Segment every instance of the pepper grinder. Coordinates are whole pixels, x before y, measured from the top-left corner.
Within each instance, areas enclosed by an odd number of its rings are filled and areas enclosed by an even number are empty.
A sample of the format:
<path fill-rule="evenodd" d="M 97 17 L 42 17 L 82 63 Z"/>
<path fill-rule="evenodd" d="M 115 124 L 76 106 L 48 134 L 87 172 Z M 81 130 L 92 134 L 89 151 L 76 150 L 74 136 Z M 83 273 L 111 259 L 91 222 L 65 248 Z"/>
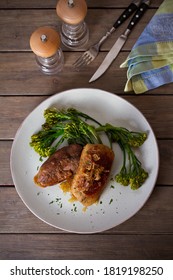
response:
<path fill-rule="evenodd" d="M 89 38 L 89 33 L 88 28 L 84 20 L 85 17 L 87 13 L 87 6 L 85 0 L 59 0 L 57 4 L 56 9 L 57 14 L 62 21 L 61 30 L 61 39 L 63 44 L 67 47 L 73 49 L 78 48 L 86 44 Z"/>
<path fill-rule="evenodd" d="M 60 37 L 59 33 L 55 30 L 49 27 L 41 27 L 39 28 L 33 32 L 30 38 L 30 45 L 33 52 L 35 53 L 36 57 L 36 61 L 40 69 L 44 74 L 53 75 L 61 71 L 63 67 L 64 63 L 64 58 L 63 53 L 60 47 Z"/>

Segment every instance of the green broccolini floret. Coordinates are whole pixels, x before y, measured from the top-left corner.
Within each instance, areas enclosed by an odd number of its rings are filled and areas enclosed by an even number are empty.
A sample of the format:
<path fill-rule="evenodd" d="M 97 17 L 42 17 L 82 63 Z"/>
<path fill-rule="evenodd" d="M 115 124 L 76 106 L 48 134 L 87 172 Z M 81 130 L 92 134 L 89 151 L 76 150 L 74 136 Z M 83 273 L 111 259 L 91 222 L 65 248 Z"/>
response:
<path fill-rule="evenodd" d="M 142 167 L 141 163 L 137 158 L 131 148 L 129 144 L 126 144 L 121 142 L 120 145 L 121 148 L 123 152 L 123 165 L 120 171 L 115 177 L 116 181 L 121 184 L 125 186 L 130 185 L 132 190 L 138 189 L 144 183 L 148 176 L 148 174 Z"/>
<path fill-rule="evenodd" d="M 98 124 L 99 125 L 101 125 L 98 121 L 88 115 L 77 110 L 73 108 L 63 109 L 59 110 L 55 108 L 49 108 L 44 111 L 44 115 L 46 122 L 51 124 L 53 123 L 57 123 L 59 121 L 64 121 L 69 120 L 82 118 L 86 120 L 91 120 Z"/>
<path fill-rule="evenodd" d="M 107 132 L 108 136 L 109 135 L 111 142 L 111 143 L 120 141 L 128 144 L 132 147 L 138 147 L 142 145 L 145 141 L 147 138 L 147 133 L 143 132 L 138 132 L 130 131 L 127 129 L 123 127 L 116 127 L 112 125 L 107 123 L 107 124 L 101 126 L 97 128 L 97 131 L 102 131 Z"/>
<path fill-rule="evenodd" d="M 109 124 L 106 124 L 106 125 L 99 127 L 99 131 L 103 130 L 104 131 L 108 133 L 109 133 L 111 141 L 113 142 L 117 142 L 119 145 L 123 153 L 123 165 L 120 171 L 115 177 L 116 181 L 124 186 L 130 185 L 133 190 L 138 189 L 145 181 L 148 176 L 148 173 L 142 168 L 142 164 L 141 163 L 137 158 L 135 154 L 132 149 L 134 147 L 138 147 L 142 145 L 147 138 L 147 134 L 144 132 L 136 132 L 130 131 L 125 128 L 121 127 L 115 127 Z"/>
<path fill-rule="evenodd" d="M 94 144 L 95 143 L 102 143 L 102 142 L 98 134 L 96 133 L 95 128 L 94 126 L 88 124 L 82 120 L 80 119 L 74 119 L 74 120 L 66 124 L 64 131 L 64 139 L 67 139 L 68 143 L 70 144 L 74 143 L 83 145 L 83 146 L 87 144 L 88 143 Z"/>
<path fill-rule="evenodd" d="M 31 140 L 30 144 L 34 149 L 41 157 L 45 157 L 49 156 L 57 150 L 58 146 L 64 142 L 64 140 L 67 140 L 68 144 L 76 143 L 84 146 L 88 143 L 102 143 L 101 139 L 96 131 L 94 126 L 88 124 L 81 118 L 89 119 L 94 121 L 94 119 L 87 115 L 83 113 L 72 108 L 59 110 L 55 108 L 51 108 L 44 111 L 45 122 L 42 126 L 42 129 L 37 133 L 31 136 Z M 99 123 L 95 121 L 97 124 Z"/>
<path fill-rule="evenodd" d="M 71 120 L 72 118 L 72 117 L 67 111 L 63 110 L 65 109 L 59 110 L 55 108 L 49 108 L 44 111 L 44 117 L 46 121 L 46 123 L 47 123 L 51 125 L 56 124 L 58 122 L 66 121 L 67 120 Z"/>
<path fill-rule="evenodd" d="M 47 157 L 54 153 L 56 150 L 57 146 L 61 144 L 63 141 L 63 136 L 64 131 L 63 127 L 60 127 L 56 129 L 53 128 L 48 130 L 49 129 L 44 130 L 44 129 L 41 130 L 37 133 L 32 135 L 31 138 L 30 146 L 33 147 L 36 152 L 42 157 Z M 61 136 L 60 140 L 56 144 L 55 146 L 52 146 L 56 139 L 60 137 Z"/>
<path fill-rule="evenodd" d="M 44 111 L 45 122 L 42 126 L 42 129 L 37 133 L 31 136 L 31 140 L 30 144 L 41 157 L 47 157 L 54 153 L 57 149 L 65 140 L 70 144 L 79 144 L 83 146 L 89 143 L 93 144 L 98 143 L 102 143 L 100 136 L 100 133 L 105 133 L 109 140 L 110 146 L 112 149 L 113 143 L 118 143 L 123 153 L 123 165 L 119 173 L 115 176 L 115 180 L 119 183 L 125 186 L 130 185 L 132 189 L 138 189 L 145 181 L 149 174 L 143 169 L 141 162 L 137 158 L 133 150 L 131 150 L 142 145 L 147 138 L 147 134 L 144 132 L 138 132 L 130 131 L 123 127 L 116 127 L 108 123 L 104 125 L 100 124 L 99 122 L 88 115 L 81 112 L 73 108 L 63 109 L 59 110 L 55 108 L 49 108 Z M 92 121 L 98 126 L 91 125 L 86 122 L 88 120 Z"/>

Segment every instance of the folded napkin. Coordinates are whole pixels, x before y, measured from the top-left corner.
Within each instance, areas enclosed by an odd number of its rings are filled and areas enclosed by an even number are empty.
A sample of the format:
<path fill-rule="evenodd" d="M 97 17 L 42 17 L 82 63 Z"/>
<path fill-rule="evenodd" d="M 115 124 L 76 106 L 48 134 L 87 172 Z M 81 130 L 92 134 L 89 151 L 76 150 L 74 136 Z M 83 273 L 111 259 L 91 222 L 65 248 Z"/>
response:
<path fill-rule="evenodd" d="M 164 0 L 163 2 L 149 23 L 144 30 L 135 44 L 125 62 L 120 66 L 121 68 L 128 67 L 127 74 L 127 82 L 124 90 L 125 92 L 132 91 L 136 93 L 142 93 L 147 91 L 158 87 L 164 84 L 173 82 L 173 0 Z"/>

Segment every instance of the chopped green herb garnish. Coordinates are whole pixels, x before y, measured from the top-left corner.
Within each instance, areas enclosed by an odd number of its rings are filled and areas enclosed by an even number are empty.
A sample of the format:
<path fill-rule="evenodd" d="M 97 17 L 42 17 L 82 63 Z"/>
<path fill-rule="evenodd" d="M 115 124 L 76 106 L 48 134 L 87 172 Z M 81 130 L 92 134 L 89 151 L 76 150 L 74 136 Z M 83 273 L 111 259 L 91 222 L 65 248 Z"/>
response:
<path fill-rule="evenodd" d="M 49 204 L 50 204 L 54 203 L 53 199 Z"/>
<path fill-rule="evenodd" d="M 113 198 L 112 200 L 111 198 L 109 203 L 110 205 L 113 201 Z"/>

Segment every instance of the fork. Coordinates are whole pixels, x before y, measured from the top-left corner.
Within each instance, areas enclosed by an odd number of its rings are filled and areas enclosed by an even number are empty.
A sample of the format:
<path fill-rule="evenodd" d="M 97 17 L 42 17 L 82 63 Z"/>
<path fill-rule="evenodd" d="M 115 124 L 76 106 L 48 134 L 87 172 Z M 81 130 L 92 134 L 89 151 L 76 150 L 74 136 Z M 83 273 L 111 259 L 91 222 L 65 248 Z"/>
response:
<path fill-rule="evenodd" d="M 101 45 L 102 45 L 113 32 L 128 18 L 135 12 L 140 4 L 141 0 L 133 0 L 132 2 L 119 17 L 113 25 L 110 30 L 106 32 L 106 33 L 97 43 L 93 45 L 76 60 L 73 65 L 76 69 L 79 69 L 85 66 L 90 64 L 97 56 L 100 50 Z"/>

